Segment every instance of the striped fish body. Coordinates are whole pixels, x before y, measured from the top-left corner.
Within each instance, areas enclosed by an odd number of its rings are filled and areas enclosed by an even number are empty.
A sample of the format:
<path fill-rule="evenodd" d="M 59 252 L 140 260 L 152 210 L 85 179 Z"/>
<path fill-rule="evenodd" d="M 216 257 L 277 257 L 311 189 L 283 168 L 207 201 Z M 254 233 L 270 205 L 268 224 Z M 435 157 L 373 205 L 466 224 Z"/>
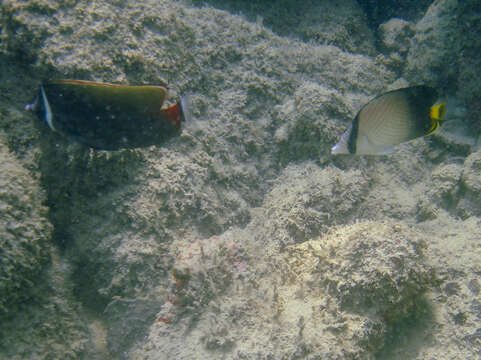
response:
<path fill-rule="evenodd" d="M 387 92 L 375 98 L 361 108 L 348 129 L 342 136 L 340 140 L 332 149 L 332 154 L 347 154 L 370 155 L 386 154 L 392 152 L 394 146 L 413 139 L 431 134 L 437 129 L 444 113 L 444 104 L 440 115 L 434 116 L 433 105 L 438 97 L 437 91 L 431 87 L 423 86 L 414 86 Z"/>

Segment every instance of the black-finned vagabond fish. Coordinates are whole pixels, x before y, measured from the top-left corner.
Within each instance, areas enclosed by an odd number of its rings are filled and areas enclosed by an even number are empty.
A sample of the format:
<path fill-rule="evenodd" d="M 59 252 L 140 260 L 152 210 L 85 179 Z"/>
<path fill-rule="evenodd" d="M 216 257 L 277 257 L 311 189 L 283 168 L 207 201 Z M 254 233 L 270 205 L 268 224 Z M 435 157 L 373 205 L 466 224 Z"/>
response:
<path fill-rule="evenodd" d="M 35 112 L 53 130 L 74 139 L 95 149 L 108 150 L 143 147 L 161 144 L 180 133 L 182 124 L 187 117 L 186 98 L 167 108 L 161 108 L 168 94 L 168 88 L 163 85 L 121 85 L 78 80 L 55 80 L 42 83 L 38 95 L 34 103 L 26 105 L 25 109 Z"/>
<path fill-rule="evenodd" d="M 378 96 L 363 106 L 339 141 L 332 149 L 332 154 L 342 154 L 375 155 L 388 154 L 394 151 L 393 147 L 401 143 L 432 134 L 439 128 L 445 114 L 446 108 L 446 103 L 434 105 L 439 97 L 436 90 L 428 86 L 420 85 L 390 91 Z"/>

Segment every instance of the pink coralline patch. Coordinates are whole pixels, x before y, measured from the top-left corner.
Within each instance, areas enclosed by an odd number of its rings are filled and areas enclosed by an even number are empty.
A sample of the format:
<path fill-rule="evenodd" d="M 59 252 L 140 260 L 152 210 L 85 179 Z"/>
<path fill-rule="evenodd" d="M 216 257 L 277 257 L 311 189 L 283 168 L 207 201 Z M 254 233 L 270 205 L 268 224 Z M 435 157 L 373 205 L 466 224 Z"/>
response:
<path fill-rule="evenodd" d="M 184 314 L 195 311 L 209 302 L 211 298 L 224 291 L 239 274 L 247 269 L 247 258 L 244 250 L 237 245 L 232 237 L 224 235 L 221 236 L 213 236 L 207 239 L 197 240 L 180 248 L 174 265 L 171 271 L 171 281 L 164 305 L 156 318 L 157 323 L 169 325 L 176 324 Z"/>
<path fill-rule="evenodd" d="M 239 271 L 243 271 L 246 270 L 247 264 L 239 259 L 237 258 L 235 259 L 234 260 L 234 264 L 235 268 Z"/>

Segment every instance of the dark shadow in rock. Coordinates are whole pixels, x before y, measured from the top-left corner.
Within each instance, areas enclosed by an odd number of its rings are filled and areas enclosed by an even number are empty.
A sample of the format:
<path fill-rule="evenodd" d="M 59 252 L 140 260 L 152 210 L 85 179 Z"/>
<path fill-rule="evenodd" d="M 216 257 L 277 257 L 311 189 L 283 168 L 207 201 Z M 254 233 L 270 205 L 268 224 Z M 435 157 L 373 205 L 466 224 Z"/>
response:
<path fill-rule="evenodd" d="M 290 0 L 255 0 L 249 1 L 227 0 L 192 0 L 196 6 L 207 4 L 213 7 L 246 16 L 251 21 L 255 21 L 257 17 L 262 17 L 264 24 L 280 35 L 287 35 L 290 33 L 295 32 L 294 28 L 300 24 L 304 19 L 309 7 L 314 3 L 319 3 L 319 1 L 304 1 L 302 2 Z M 375 31 L 380 24 L 394 17 L 400 18 L 410 21 L 416 21 L 421 18 L 433 0 L 408 1 L 402 0 L 357 0 L 366 15 L 370 28 Z"/>
<path fill-rule="evenodd" d="M 107 324 L 108 332 L 107 340 L 109 349 L 112 355 L 116 358 L 121 359 L 125 358 L 124 352 L 128 350 L 136 341 L 140 341 L 147 333 L 148 327 L 155 321 L 155 316 L 160 310 L 162 305 L 160 302 L 144 299 L 115 299 L 105 308 L 104 317 Z"/>
<path fill-rule="evenodd" d="M 366 18 L 362 10 L 355 0 L 331 0 L 327 1 L 307 0 L 303 2 L 288 0 L 252 1 L 214 0 L 202 1 L 193 0 L 195 5 L 202 6 L 206 4 L 215 8 L 224 10 L 245 17 L 248 21 L 260 23 L 280 36 L 291 37 L 308 43 L 337 46 L 345 52 L 375 55 L 373 32 L 368 28 Z"/>
<path fill-rule="evenodd" d="M 79 255 L 78 258 L 72 259 L 73 267 L 73 271 L 70 277 L 74 283 L 73 287 L 73 291 L 75 298 L 82 302 L 83 305 L 95 314 L 101 314 L 111 299 L 107 296 L 102 296 L 98 290 L 104 286 L 103 282 L 104 278 L 97 276 L 104 271 L 111 271 L 115 267 L 111 262 L 107 262 L 106 259 L 100 259 L 96 260 L 92 259 L 88 259 L 85 255 Z"/>
<path fill-rule="evenodd" d="M 192 0 L 193 4 L 200 7 L 206 5 L 232 13 L 242 15 L 252 22 L 262 20 L 263 24 L 279 35 L 291 35 L 294 28 L 301 23 L 305 13 L 306 8 L 310 6 L 311 1 L 307 1 L 301 2 L 289 0 L 256 0 L 248 1 L 226 0 Z"/>
<path fill-rule="evenodd" d="M 42 185 L 47 193 L 47 200 L 46 204 L 49 208 L 49 218 L 54 226 L 54 240 L 61 250 L 65 250 L 71 245 L 73 237 L 71 233 L 73 228 L 80 228 L 79 223 L 86 220 L 86 216 L 90 218 L 97 216 L 100 224 L 104 216 L 112 216 L 105 211 L 109 209 L 109 201 L 113 200 L 110 195 L 123 186 L 132 183 L 142 164 L 135 151 L 128 150 L 112 152 L 95 151 L 50 131 L 43 122 L 39 127 L 43 127 L 41 143 L 42 153 L 39 163 L 42 174 Z M 97 208 L 102 204 L 102 209 Z"/>
<path fill-rule="evenodd" d="M 413 305 L 409 312 L 405 316 L 399 317 L 395 317 L 391 319 L 385 319 L 387 324 L 387 331 L 384 337 L 384 347 L 374 355 L 376 359 L 385 359 L 398 358 L 399 354 L 402 354 L 402 358 L 416 358 L 420 350 L 429 340 L 430 334 L 434 324 L 434 315 L 432 306 L 424 296 L 420 296 L 417 300 L 413 301 Z"/>
<path fill-rule="evenodd" d="M 375 31 L 379 25 L 392 18 L 399 18 L 410 21 L 417 21 L 423 16 L 427 9 L 434 0 L 405 1 L 407 0 L 356 0 L 363 9 L 367 17 L 369 25 Z"/>
<path fill-rule="evenodd" d="M 87 307 L 97 313 L 102 312 L 110 299 L 102 297 L 98 292 L 99 288 L 105 287 L 114 266 L 111 261 L 108 247 L 102 256 L 92 256 L 95 248 L 99 246 L 108 232 L 105 228 L 107 224 L 112 224 L 112 217 L 119 223 L 126 220 L 115 215 L 115 203 L 118 199 L 119 190 L 136 182 L 135 178 L 144 164 L 136 151 L 127 150 L 111 152 L 95 151 L 51 131 L 38 119 L 36 125 L 41 130 L 39 167 L 41 171 L 42 187 L 46 190 L 47 196 L 46 204 L 49 209 L 48 218 L 54 226 L 52 238 L 65 257 L 69 257 L 73 265 L 70 274 L 75 296 Z M 110 229 L 114 232 L 118 229 Z"/>

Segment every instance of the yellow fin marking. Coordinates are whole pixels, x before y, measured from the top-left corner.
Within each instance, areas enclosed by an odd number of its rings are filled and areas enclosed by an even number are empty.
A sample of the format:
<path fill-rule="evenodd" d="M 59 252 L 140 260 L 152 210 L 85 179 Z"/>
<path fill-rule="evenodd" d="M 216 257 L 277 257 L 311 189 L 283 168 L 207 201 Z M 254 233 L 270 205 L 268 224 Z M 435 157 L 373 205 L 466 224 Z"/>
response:
<path fill-rule="evenodd" d="M 428 136 L 432 134 L 439 128 L 440 124 L 439 120 L 433 118 L 432 120 L 433 120 L 431 127 L 427 133 L 426 136 Z"/>
<path fill-rule="evenodd" d="M 442 104 L 435 105 L 430 108 L 430 118 L 432 119 L 432 123 L 431 127 L 427 133 L 426 136 L 433 134 L 440 126 L 440 122 L 443 120 L 446 110 L 446 103 L 440 103 Z"/>
<path fill-rule="evenodd" d="M 430 111 L 430 115 L 431 119 L 442 120 L 445 114 L 446 110 L 446 103 L 440 103 L 442 104 L 435 105 L 431 107 Z"/>

